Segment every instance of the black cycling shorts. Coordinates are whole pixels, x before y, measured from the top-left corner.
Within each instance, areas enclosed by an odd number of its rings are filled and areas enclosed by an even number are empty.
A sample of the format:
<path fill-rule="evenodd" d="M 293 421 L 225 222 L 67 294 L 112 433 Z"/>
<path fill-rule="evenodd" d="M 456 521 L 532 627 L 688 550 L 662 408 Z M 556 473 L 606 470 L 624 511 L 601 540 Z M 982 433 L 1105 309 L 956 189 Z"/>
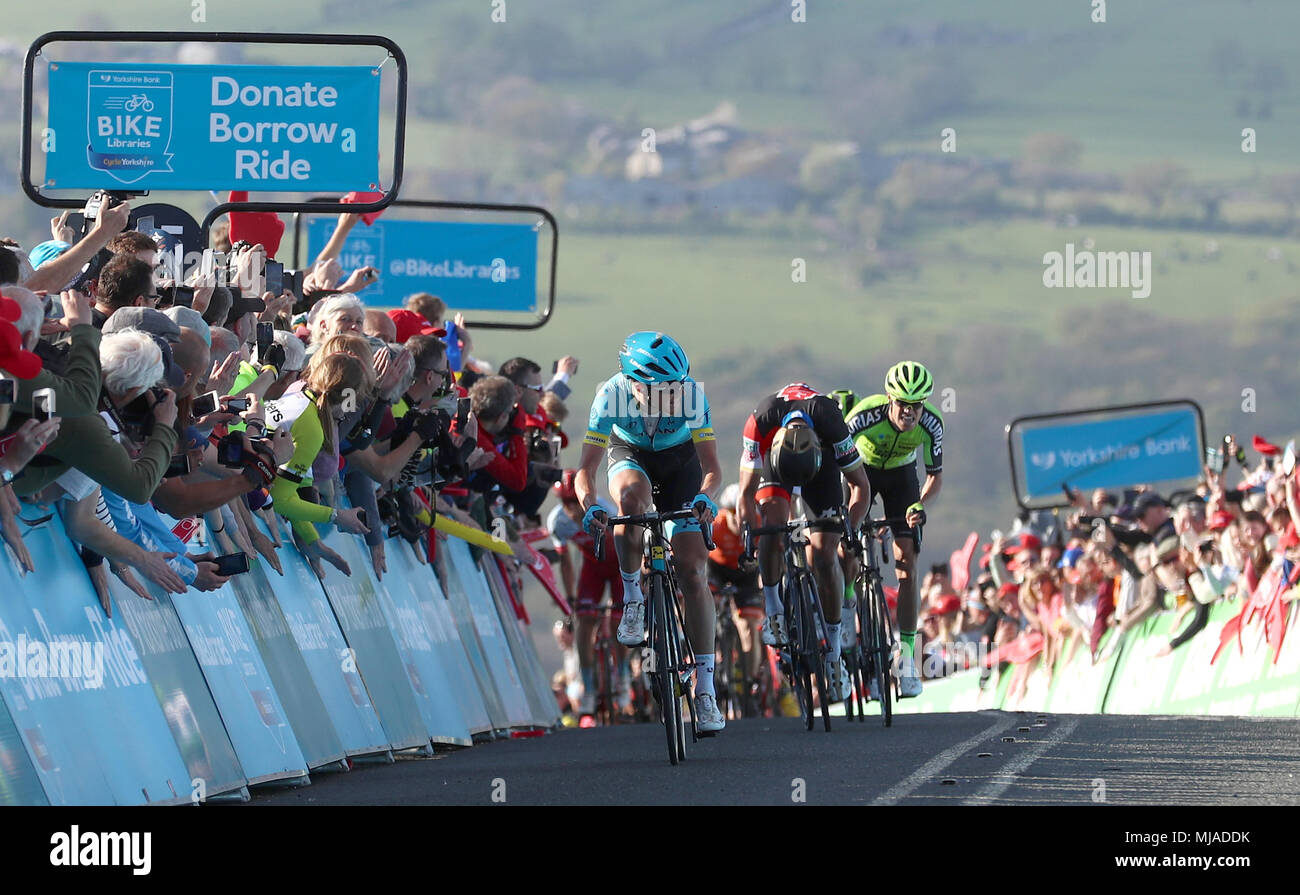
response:
<path fill-rule="evenodd" d="M 699 494 L 703 479 L 702 467 L 693 440 L 662 451 L 649 451 L 635 447 L 612 435 L 609 440 L 607 457 L 610 474 L 633 466 L 641 471 L 650 482 L 655 506 L 660 513 L 689 508 L 693 499 Z M 696 519 L 674 521 L 668 524 L 666 532 L 670 538 L 680 531 L 699 531 L 700 527 Z"/>
<path fill-rule="evenodd" d="M 801 495 L 814 517 L 820 518 L 844 505 L 844 490 L 841 470 L 838 466 L 833 448 L 823 446 L 822 459 L 819 470 L 812 480 L 800 488 Z M 771 464 L 771 452 L 764 458 L 756 498 L 760 504 L 771 497 L 780 497 L 788 501 L 792 500 L 792 487 L 780 482 Z"/>
<path fill-rule="evenodd" d="M 883 503 L 885 518 L 901 518 L 906 516 L 908 507 L 920 500 L 920 487 L 918 479 L 916 463 L 890 469 L 881 469 L 869 466 L 865 466 L 874 501 L 878 495 Z M 890 525 L 895 538 L 905 537 L 915 541 L 914 529 L 900 522 Z"/>

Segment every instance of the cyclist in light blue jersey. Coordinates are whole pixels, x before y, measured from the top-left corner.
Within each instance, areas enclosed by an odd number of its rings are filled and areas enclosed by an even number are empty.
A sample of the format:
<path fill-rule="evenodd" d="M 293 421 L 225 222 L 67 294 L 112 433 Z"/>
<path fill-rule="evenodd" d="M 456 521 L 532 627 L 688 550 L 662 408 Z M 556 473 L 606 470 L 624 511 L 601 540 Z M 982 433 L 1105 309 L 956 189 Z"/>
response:
<path fill-rule="evenodd" d="M 621 516 L 650 512 L 652 503 L 660 513 L 691 507 L 697 518 L 668 526 L 676 574 L 686 603 L 685 630 L 693 647 L 696 669 L 696 707 L 699 732 L 712 735 L 726 726 L 714 696 L 714 605 L 707 581 L 707 553 L 699 526 L 711 523 L 718 509 L 714 501 L 723 484 L 708 402 L 702 387 L 689 377 L 689 362 L 679 343 L 662 333 L 649 331 L 630 334 L 620 352 L 620 372 L 601 385 L 593 403 L 574 486 L 584 511 L 584 527 L 593 537 L 602 538 L 608 516 L 597 504 L 596 476 L 601 457 L 608 456 L 608 488 Z M 645 641 L 645 610 L 641 576 L 644 528 L 625 525 L 615 538 L 624 590 L 624 614 L 616 636 L 623 645 L 636 646 Z"/>

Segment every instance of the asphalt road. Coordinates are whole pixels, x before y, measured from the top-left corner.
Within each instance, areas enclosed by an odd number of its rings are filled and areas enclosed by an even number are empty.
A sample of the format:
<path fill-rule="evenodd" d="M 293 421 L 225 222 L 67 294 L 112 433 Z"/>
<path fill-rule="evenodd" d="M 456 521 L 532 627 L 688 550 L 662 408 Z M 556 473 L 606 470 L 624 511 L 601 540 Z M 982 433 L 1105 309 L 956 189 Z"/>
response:
<path fill-rule="evenodd" d="M 315 773 L 312 786 L 257 791 L 250 804 L 353 805 L 473 805 L 666 804 L 670 805 L 889 804 L 1136 804 L 1207 805 L 1300 804 L 1300 720 L 1047 714 L 992 712 L 898 716 L 888 731 L 874 717 L 861 724 L 833 718 L 833 732 L 805 731 L 797 719 L 765 719 L 731 722 L 720 736 L 688 745 L 687 762 L 670 767 L 661 726 L 648 724 L 561 731 L 543 737 L 496 741 L 426 759 L 399 759 L 393 764 L 359 764 L 349 773 Z"/>

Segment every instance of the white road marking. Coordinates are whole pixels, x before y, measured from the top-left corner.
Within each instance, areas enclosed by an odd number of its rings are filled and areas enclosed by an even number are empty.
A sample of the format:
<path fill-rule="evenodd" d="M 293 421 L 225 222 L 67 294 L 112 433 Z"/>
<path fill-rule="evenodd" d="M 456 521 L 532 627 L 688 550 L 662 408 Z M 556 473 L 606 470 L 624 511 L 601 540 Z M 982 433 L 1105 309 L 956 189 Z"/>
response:
<path fill-rule="evenodd" d="M 1015 782 L 1017 776 L 1072 733 L 1080 722 L 1081 718 L 1076 717 L 1066 722 L 1031 749 L 1011 760 L 996 774 L 991 782 L 987 784 L 964 802 L 968 805 L 987 804 L 993 801 Z"/>
<path fill-rule="evenodd" d="M 964 754 L 987 740 L 1020 723 L 1018 715 L 1013 715 L 1009 718 L 1000 717 L 984 731 L 955 745 L 934 757 L 915 772 L 874 800 L 873 805 L 894 805 L 939 774 Z"/>

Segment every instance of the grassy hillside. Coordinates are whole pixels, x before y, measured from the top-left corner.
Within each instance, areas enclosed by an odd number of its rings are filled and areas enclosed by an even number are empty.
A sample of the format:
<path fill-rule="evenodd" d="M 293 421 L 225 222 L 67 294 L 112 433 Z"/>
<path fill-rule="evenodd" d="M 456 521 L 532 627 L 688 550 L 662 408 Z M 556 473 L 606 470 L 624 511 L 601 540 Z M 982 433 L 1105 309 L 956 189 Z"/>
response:
<path fill-rule="evenodd" d="M 447 170 L 488 173 L 493 185 L 537 185 L 549 165 L 582 166 L 582 132 L 562 150 L 532 136 L 494 132 L 483 120 L 481 101 L 505 76 L 526 76 L 552 101 L 571 99 L 580 120 L 664 127 L 734 102 L 742 128 L 769 134 L 800 150 L 820 141 L 871 138 L 882 152 L 937 151 L 940 127 L 956 128 L 959 156 L 1018 161 L 1028 136 L 1051 131 L 1081 142 L 1078 170 L 1122 178 L 1141 165 L 1166 159 L 1182 167 L 1189 184 L 1253 192 L 1224 204 L 1224 221 L 1270 199 L 1267 177 L 1300 169 L 1300 65 L 1291 53 L 1300 13 L 1293 0 L 1155 0 L 1108 4 L 1109 22 L 1093 24 L 1088 2 L 928 0 L 924 3 L 808 1 L 808 22 L 791 23 L 786 2 L 506 0 L 507 22 L 493 23 L 488 0 L 376 0 L 362 5 L 320 0 L 208 2 L 206 24 L 190 22 L 190 4 L 127 0 L 109 6 L 68 0 L 52 12 L 13 19 L 8 38 L 21 45 L 44 31 L 77 27 L 378 33 L 397 38 L 412 61 L 407 183 Z M 546 363 L 565 352 L 584 358 L 571 410 L 579 418 L 601 375 L 612 369 L 618 339 L 635 328 L 666 328 L 684 341 L 714 403 L 726 458 L 738 447 L 739 424 L 760 395 L 793 379 L 874 389 L 888 364 L 904 355 L 924 359 L 956 394 L 957 409 L 948 415 L 949 479 L 930 543 L 936 554 L 951 550 L 970 526 L 1002 522 L 1011 509 L 1002 425 L 1021 413 L 1153 398 L 1194 397 L 1206 405 L 1211 439 L 1229 430 L 1284 438 L 1295 430 L 1292 313 L 1300 303 L 1295 277 L 1300 249 L 1291 238 L 1184 229 L 1058 224 L 1064 217 L 925 210 L 879 235 L 891 261 L 882 277 L 864 283 L 865 242 L 839 236 L 807 209 L 790 230 L 659 226 L 612 234 L 560 210 L 559 304 L 552 323 L 538 333 L 481 333 L 480 352 L 497 362 L 518 352 Z M 1151 250 L 1156 276 L 1150 298 L 1135 300 L 1121 290 L 1052 290 L 1042 287 L 1043 253 L 1088 241 L 1098 250 Z M 871 129 L 895 76 L 925 75 L 940 108 L 950 90 L 951 110 L 933 116 L 896 109 L 887 130 Z M 10 230 L 31 245 L 48 215 L 12 194 L 0 196 Z M 1241 153 L 1241 128 L 1258 131 L 1258 153 Z M 0 130 L 0 146 L 17 146 L 14 116 Z M 1241 412 L 1243 388 L 1257 390 L 1258 411 Z M 791 282 L 793 258 L 807 261 L 807 282 Z M 319 61 L 319 53 L 294 51 L 281 58 Z M 8 181 L 16 181 L 16 154 L 7 152 Z"/>

